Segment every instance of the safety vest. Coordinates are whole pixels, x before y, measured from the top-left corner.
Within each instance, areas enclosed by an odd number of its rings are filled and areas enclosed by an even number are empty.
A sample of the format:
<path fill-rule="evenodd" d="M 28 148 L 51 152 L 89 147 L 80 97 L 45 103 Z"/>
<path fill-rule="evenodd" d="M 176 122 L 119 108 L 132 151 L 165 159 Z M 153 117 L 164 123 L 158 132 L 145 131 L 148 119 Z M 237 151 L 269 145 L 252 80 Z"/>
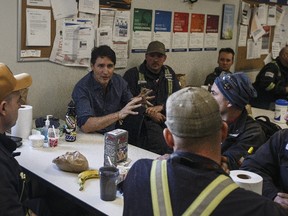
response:
<path fill-rule="evenodd" d="M 196 216 L 201 215 L 203 216 L 210 215 L 223 199 L 234 190 L 240 186 L 236 185 L 230 178 L 222 174 L 219 176 L 207 186 L 193 202 L 182 215 L 185 216 L 191 215 Z M 153 214 L 158 216 L 172 216 L 173 214 L 169 189 L 168 185 L 167 164 L 167 160 L 153 160 L 150 176 L 151 192 L 152 196 Z"/>
<path fill-rule="evenodd" d="M 169 96 L 172 94 L 173 82 L 172 74 L 170 72 L 168 68 L 169 67 L 164 66 L 165 70 L 165 78 L 167 79 L 167 83 L 168 95 Z M 139 71 L 139 65 L 137 68 L 139 76 L 138 83 L 141 87 L 146 84 L 147 84 L 147 81 L 146 81 L 143 73 Z"/>

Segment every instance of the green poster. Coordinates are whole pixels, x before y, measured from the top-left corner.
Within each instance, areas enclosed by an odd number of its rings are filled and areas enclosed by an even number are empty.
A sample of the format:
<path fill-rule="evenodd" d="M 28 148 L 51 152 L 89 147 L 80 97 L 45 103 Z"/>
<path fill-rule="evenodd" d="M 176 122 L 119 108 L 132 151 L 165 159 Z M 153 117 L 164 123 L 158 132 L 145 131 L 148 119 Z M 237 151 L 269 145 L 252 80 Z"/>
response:
<path fill-rule="evenodd" d="M 143 9 L 139 9 L 135 8 L 134 11 L 133 29 L 133 31 L 151 31 L 152 29 L 152 10 Z"/>

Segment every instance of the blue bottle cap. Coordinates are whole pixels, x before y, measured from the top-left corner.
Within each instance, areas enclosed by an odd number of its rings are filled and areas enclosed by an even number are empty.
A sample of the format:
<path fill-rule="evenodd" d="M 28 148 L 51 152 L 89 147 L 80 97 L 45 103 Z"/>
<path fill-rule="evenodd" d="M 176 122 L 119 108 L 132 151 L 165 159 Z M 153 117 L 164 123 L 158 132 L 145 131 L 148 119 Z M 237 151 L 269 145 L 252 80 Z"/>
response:
<path fill-rule="evenodd" d="M 288 101 L 284 99 L 277 99 L 275 103 L 275 104 L 283 106 L 288 106 Z"/>

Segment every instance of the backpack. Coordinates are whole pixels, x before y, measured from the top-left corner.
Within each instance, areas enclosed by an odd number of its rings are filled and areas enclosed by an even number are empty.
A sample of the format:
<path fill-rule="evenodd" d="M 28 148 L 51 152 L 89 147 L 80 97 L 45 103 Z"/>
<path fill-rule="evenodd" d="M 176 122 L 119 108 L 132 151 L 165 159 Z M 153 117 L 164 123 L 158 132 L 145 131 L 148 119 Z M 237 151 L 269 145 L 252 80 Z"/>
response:
<path fill-rule="evenodd" d="M 267 140 L 276 132 L 282 129 L 280 126 L 270 121 L 269 117 L 265 116 L 257 116 L 256 118 L 255 116 L 256 123 L 257 121 L 260 125 L 266 136 L 266 140 Z"/>

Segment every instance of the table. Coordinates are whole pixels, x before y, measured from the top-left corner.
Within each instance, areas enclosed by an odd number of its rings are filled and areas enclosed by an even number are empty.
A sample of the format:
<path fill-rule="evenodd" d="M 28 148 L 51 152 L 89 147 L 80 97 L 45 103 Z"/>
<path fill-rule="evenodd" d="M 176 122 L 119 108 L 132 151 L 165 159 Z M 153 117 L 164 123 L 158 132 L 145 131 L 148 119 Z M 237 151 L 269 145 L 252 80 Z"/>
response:
<path fill-rule="evenodd" d="M 268 116 L 271 121 L 271 122 L 275 123 L 281 127 L 283 129 L 288 128 L 288 125 L 286 123 L 282 123 L 276 122 L 274 120 L 274 111 L 270 110 L 268 110 L 257 108 L 252 107 L 252 115 L 255 119 L 256 116 L 262 116 L 260 115 Z"/>
<path fill-rule="evenodd" d="M 84 190 L 79 192 L 79 187 L 77 175 L 79 174 L 61 171 L 52 161 L 55 158 L 68 152 L 78 151 L 84 155 L 88 160 L 90 169 L 99 169 L 104 164 L 104 136 L 100 134 L 85 134 L 81 132 L 78 132 L 76 142 L 66 142 L 62 136 L 58 146 L 54 148 L 31 148 L 29 140 L 24 140 L 22 146 L 16 150 L 22 153 L 21 155 L 16 157 L 17 160 L 22 167 L 31 175 L 46 183 L 49 186 L 53 187 L 71 200 L 75 200 L 75 202 L 88 210 L 88 211 L 99 214 L 113 215 L 122 215 L 123 209 L 123 199 L 122 195 L 117 193 L 117 197 L 116 200 L 107 202 L 100 199 L 100 184 L 99 179 L 93 179 L 85 181 Z M 154 159 L 158 157 L 159 155 L 131 145 L 128 145 L 128 156 L 132 161 L 130 165 L 140 158 L 149 158 Z"/>

